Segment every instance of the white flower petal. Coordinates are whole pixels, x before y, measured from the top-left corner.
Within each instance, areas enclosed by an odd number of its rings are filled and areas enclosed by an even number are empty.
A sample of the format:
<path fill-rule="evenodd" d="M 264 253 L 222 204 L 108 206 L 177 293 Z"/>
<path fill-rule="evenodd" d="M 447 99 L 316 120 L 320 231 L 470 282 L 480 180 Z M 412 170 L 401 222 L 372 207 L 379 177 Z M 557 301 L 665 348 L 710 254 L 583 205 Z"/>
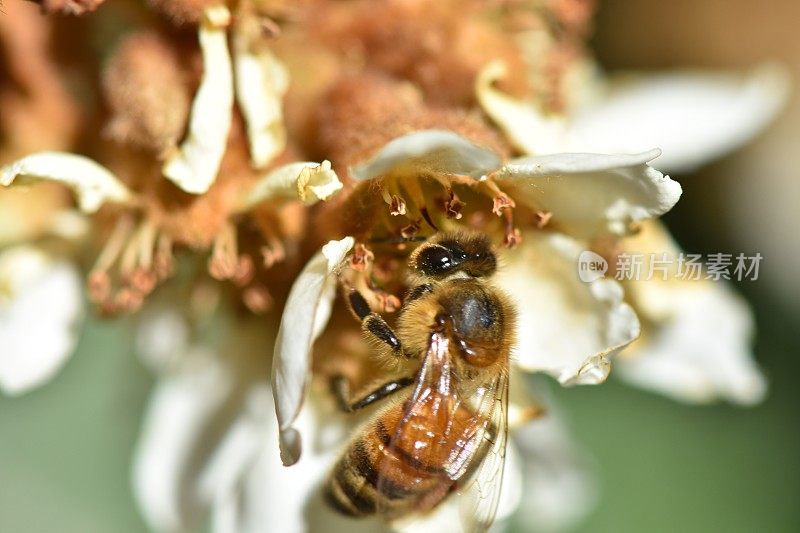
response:
<path fill-rule="evenodd" d="M 312 205 L 321 200 L 326 200 L 342 188 L 343 186 L 337 175 L 331 168 L 330 162 L 326 160 L 320 164 L 311 162 L 296 162 L 282 166 L 270 172 L 256 183 L 248 193 L 243 203 L 243 210 L 249 209 L 266 200 L 277 197 L 299 199 L 307 205 Z"/>
<path fill-rule="evenodd" d="M 145 364 L 152 370 L 158 373 L 168 371 L 178 365 L 189 347 L 190 335 L 189 325 L 184 317 L 176 310 L 169 308 L 143 313 L 137 329 L 136 340 L 137 351 Z"/>
<path fill-rule="evenodd" d="M 96 212 L 104 202 L 122 203 L 131 199 L 131 192 L 107 169 L 89 158 L 73 154 L 60 152 L 40 152 L 26 156 L 0 169 L 0 185 L 9 186 L 13 183 L 22 183 L 30 181 L 54 181 L 69 186 L 76 194 L 81 211 L 88 213 Z"/>
<path fill-rule="evenodd" d="M 65 261 L 56 260 L 33 246 L 21 245 L 0 252 L 0 390 L 7 394 L 14 395 L 22 394 L 43 384 L 59 371 L 71 355 L 79 337 L 78 326 L 83 316 L 84 307 L 81 279 L 75 267 Z"/>
<path fill-rule="evenodd" d="M 78 240 L 88 232 L 89 221 L 82 213 L 69 205 L 70 201 L 64 198 L 62 187 L 55 182 L 50 183 L 42 183 L 33 188 L 23 187 L 14 187 L 0 188 L 0 247 L 5 247 L 16 243 L 33 242 L 40 238 L 52 235 L 67 240 Z"/>
<path fill-rule="evenodd" d="M 460 531 L 461 518 L 459 502 L 457 498 L 449 498 L 440 504 L 431 512 L 424 516 L 412 516 L 404 520 L 400 520 L 392 524 L 391 531 L 399 533 L 436 533 L 444 531 Z"/>
<path fill-rule="evenodd" d="M 515 521 L 532 530 L 549 532 L 569 530 L 590 511 L 597 501 L 597 487 L 591 462 L 584 452 L 577 447 L 563 422 L 548 408 L 546 415 L 535 420 L 516 431 L 513 435 L 524 464 L 520 470 L 523 480 L 522 500 Z"/>
<path fill-rule="evenodd" d="M 681 185 L 646 164 L 660 155 L 658 149 L 643 153 L 628 155 L 580 154 L 559 154 L 526 157 L 512 160 L 494 174 L 494 178 L 516 200 L 528 204 L 536 209 L 552 213 L 552 222 L 565 232 L 584 239 L 607 233 L 622 235 L 629 233 L 633 224 L 662 215 L 673 207 L 681 196 Z"/>
<path fill-rule="evenodd" d="M 272 384 L 277 416 L 280 425 L 281 456 L 284 464 L 289 465 L 297 461 L 301 451 L 300 435 L 293 426 L 302 406 L 310 373 L 310 360 L 312 345 L 327 324 L 335 296 L 337 282 L 336 273 L 355 243 L 351 236 L 341 240 L 328 242 L 306 265 L 294 282 L 285 305 L 275 345 L 272 372 Z"/>
<path fill-rule="evenodd" d="M 578 258 L 582 248 L 578 242 L 560 234 L 545 232 L 529 232 L 524 234 L 522 244 L 505 254 L 505 265 L 497 274 L 498 285 L 507 292 L 516 304 L 519 313 L 517 347 L 513 356 L 515 364 L 523 370 L 531 372 L 545 372 L 554 377 L 563 385 L 596 384 L 605 381 L 610 369 L 610 358 L 639 335 L 639 321 L 630 306 L 622 301 L 624 292 L 615 280 L 599 279 L 587 283 L 580 280 L 577 273 Z"/>
<path fill-rule="evenodd" d="M 228 50 L 226 29 L 204 22 L 199 28 L 199 40 L 203 55 L 204 74 L 201 83 L 193 102 L 187 137 L 178 150 L 164 164 L 162 170 L 165 176 L 186 192 L 197 194 L 201 194 L 207 191 L 216 179 L 226 146 L 232 118 L 233 100 L 233 80 L 231 62 Z M 223 6 L 218 6 L 213 10 L 225 10 Z"/>
<path fill-rule="evenodd" d="M 658 165 L 674 172 L 685 172 L 734 150 L 745 143 L 764 128 L 775 116 L 787 100 L 790 85 L 788 73 L 774 65 L 765 65 L 745 75 L 730 73 L 678 72 L 644 76 L 626 76 L 612 83 L 603 98 L 578 111 L 571 126 L 571 134 L 574 140 L 573 149 L 612 151 L 640 151 L 658 145 L 664 153 Z"/>
<path fill-rule="evenodd" d="M 196 492 L 196 462 L 202 459 L 196 455 L 203 445 L 202 437 L 233 388 L 233 380 L 229 371 L 222 366 L 213 354 L 201 348 L 194 348 L 185 354 L 180 366 L 159 380 L 149 402 L 134 456 L 133 487 L 137 501 L 150 528 L 160 532 L 184 531 L 192 525 L 204 504 Z"/>
<path fill-rule="evenodd" d="M 257 385 L 248 393 L 243 411 L 228 430 L 207 465 L 200 479 L 198 490 L 202 500 L 212 502 L 212 530 L 216 533 L 240 533 L 243 529 L 242 509 L 240 503 L 244 497 L 242 486 L 249 470 L 263 451 L 265 442 L 273 443 L 274 458 L 278 458 L 277 443 L 277 435 L 270 435 L 268 428 L 276 426 L 270 390 L 267 385 Z M 268 436 L 272 436 L 274 440 L 267 441 Z"/>
<path fill-rule="evenodd" d="M 323 533 L 334 532 L 363 533 L 388 530 L 377 518 L 353 519 L 340 515 L 324 501 L 322 490 L 350 435 L 358 430 L 359 424 L 345 424 L 345 417 L 323 415 L 320 401 L 313 393 L 295 421 L 295 426 L 309 444 L 300 459 L 290 467 L 284 467 L 279 458 L 279 428 L 274 416 L 265 416 L 265 411 L 272 411 L 271 399 L 259 392 L 257 408 L 249 408 L 231 428 L 211 463 L 202 485 L 204 493 L 213 493 L 212 526 L 213 533 L 256 533 L 267 529 L 289 533 Z M 392 525 L 392 530 L 415 532 L 448 530 L 445 526 L 460 522 L 459 499 L 451 498 L 430 515 L 422 518 L 413 518 Z M 499 525 L 515 511 L 521 498 L 522 474 L 521 458 L 512 444 L 509 450 L 504 489 L 496 521 Z M 259 443 L 258 457 L 252 460 L 252 444 Z M 251 401 L 257 397 L 251 394 Z"/>
<path fill-rule="evenodd" d="M 377 519 L 350 519 L 339 514 L 323 501 L 321 489 L 337 459 L 345 442 L 347 428 L 339 419 L 326 422 L 318 410 L 317 402 L 311 397 L 295 420 L 295 426 L 309 444 L 300 459 L 290 467 L 283 466 L 279 457 L 279 428 L 274 416 L 267 417 L 260 434 L 260 449 L 257 459 L 247 467 L 227 497 L 217 499 L 212 512 L 213 533 L 259 533 L 266 529 L 283 533 L 327 533 L 331 532 L 366 533 L 378 530 Z M 272 404 L 269 400 L 267 406 L 272 409 Z"/>
<path fill-rule="evenodd" d="M 693 402 L 707 402 L 723 399 L 746 405 L 758 403 L 764 398 L 767 388 L 765 379 L 752 357 L 751 348 L 754 327 L 752 314 L 744 301 L 723 281 L 712 282 L 707 280 L 691 281 L 677 278 L 677 258 L 680 251 L 663 226 L 653 223 L 644 226 L 640 235 L 624 243 L 629 253 L 642 253 L 646 259 L 654 252 L 660 260 L 663 253 L 672 264 L 667 280 L 655 279 L 625 282 L 626 290 L 631 302 L 644 319 L 643 336 L 624 351 L 617 364 L 620 377 L 641 387 L 659 392 L 678 400 Z M 643 272 L 648 268 L 645 262 Z"/>
<path fill-rule="evenodd" d="M 246 122 L 252 162 L 256 169 L 265 166 L 284 149 L 286 142 L 286 133 L 283 122 L 282 100 L 289 83 L 288 71 L 280 61 L 266 48 L 259 48 L 257 42 L 261 29 L 257 27 L 236 32 L 234 38 L 234 63 L 236 82 L 236 97 Z"/>
<path fill-rule="evenodd" d="M 753 332 L 752 316 L 746 304 L 724 286 L 712 286 L 696 290 L 675 313 L 674 319 L 661 324 L 652 335 L 642 339 L 642 346 L 631 346 L 631 353 L 619 358 L 617 368 L 619 377 L 634 385 L 663 394 L 679 401 L 704 403 L 723 399 L 744 405 L 754 405 L 763 400 L 767 391 L 766 380 L 752 358 L 749 347 Z"/>
<path fill-rule="evenodd" d="M 493 84 L 507 74 L 507 68 L 503 62 L 495 61 L 486 66 L 479 74 L 476 80 L 476 95 L 479 103 L 484 111 L 500 128 L 514 147 L 526 154 L 548 154 L 573 151 L 570 141 L 566 118 L 560 115 L 546 115 L 533 103 L 512 98 L 496 88 Z"/>
<path fill-rule="evenodd" d="M 388 174 L 399 176 L 411 175 L 416 177 L 423 171 L 439 174 L 449 174 L 471 176 L 477 178 L 499 167 L 501 163 L 499 156 L 490 150 L 479 146 L 467 139 L 453 132 L 445 130 L 422 130 L 396 138 L 384 145 L 379 152 L 368 161 L 350 168 L 350 175 L 357 180 L 365 180 Z"/>
<path fill-rule="evenodd" d="M 730 73 L 676 72 L 651 75 L 618 76 L 607 85 L 605 92 L 582 99 L 583 104 L 568 116 L 544 114 L 533 102 L 517 100 L 496 89 L 493 83 L 505 75 L 505 67 L 500 63 L 492 63 L 477 78 L 476 91 L 481 107 L 505 133 L 512 144 L 526 154 L 545 154 L 568 152 L 631 153 L 659 146 L 664 153 L 658 165 L 674 172 L 685 172 L 734 150 L 746 142 L 766 126 L 786 102 L 790 85 L 787 73 L 776 65 L 764 65 L 745 75 Z"/>

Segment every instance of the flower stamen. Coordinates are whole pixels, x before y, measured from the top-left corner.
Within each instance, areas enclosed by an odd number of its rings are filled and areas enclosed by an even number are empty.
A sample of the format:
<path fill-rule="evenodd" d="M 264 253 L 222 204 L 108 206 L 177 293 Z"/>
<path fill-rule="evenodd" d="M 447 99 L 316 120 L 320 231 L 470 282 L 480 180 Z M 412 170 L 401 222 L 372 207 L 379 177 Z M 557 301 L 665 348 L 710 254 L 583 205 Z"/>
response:
<path fill-rule="evenodd" d="M 351 258 L 350 266 L 355 270 L 359 272 L 365 272 L 371 269 L 375 257 L 373 252 L 368 247 L 362 243 L 357 243 L 354 248 L 354 252 Z"/>
<path fill-rule="evenodd" d="M 101 303 L 111 296 L 112 284 L 109 271 L 119 257 L 134 228 L 132 216 L 122 216 L 118 221 L 90 271 L 87 278 L 87 288 L 90 300 L 95 303 Z"/>
<path fill-rule="evenodd" d="M 400 233 L 403 238 L 409 240 L 414 239 L 421 227 L 421 218 L 416 220 L 412 220 L 409 224 L 405 226 L 400 229 Z"/>
<path fill-rule="evenodd" d="M 544 228 L 548 224 L 552 217 L 552 212 L 548 211 L 540 211 L 535 212 L 536 222 L 536 228 L 540 229 Z"/>
<path fill-rule="evenodd" d="M 262 285 L 253 285 L 244 290 L 242 296 L 242 301 L 249 310 L 255 314 L 262 314 L 269 310 L 273 304 L 273 299 L 267 288 Z"/>
<path fill-rule="evenodd" d="M 131 216 L 122 216 L 118 221 L 113 230 L 111 235 L 107 241 L 90 272 L 107 272 L 115 262 L 120 254 L 133 229 L 133 221 Z"/>
<path fill-rule="evenodd" d="M 506 247 L 513 248 L 522 242 L 522 236 L 520 230 L 514 227 L 513 220 L 513 211 L 509 208 L 503 208 L 502 213 L 505 219 L 505 228 L 504 243 Z"/>
<path fill-rule="evenodd" d="M 393 216 L 405 215 L 407 211 L 406 203 L 400 196 L 389 191 L 388 185 L 384 185 L 381 189 L 381 194 L 385 203 L 390 206 L 390 214 Z"/>
<path fill-rule="evenodd" d="M 158 237 L 156 247 L 156 251 L 153 263 L 154 270 L 159 279 L 162 280 L 170 276 L 174 269 L 174 260 L 172 247 L 173 245 L 171 237 L 165 233 L 161 233 Z"/>
<path fill-rule="evenodd" d="M 240 258 L 238 252 L 238 240 L 236 227 L 230 222 L 226 222 L 220 232 L 214 240 L 211 257 L 208 263 L 208 270 L 210 275 L 217 280 L 225 280 L 234 278 L 239 271 L 240 263 Z"/>
<path fill-rule="evenodd" d="M 122 254 L 120 262 L 120 273 L 122 278 L 127 280 L 131 278 L 136 270 L 140 269 L 148 271 L 151 270 L 153 254 L 157 231 L 156 225 L 149 219 L 144 219 L 140 224 L 137 230 L 128 242 Z"/>
<path fill-rule="evenodd" d="M 459 198 L 451 187 L 447 187 L 448 198 L 445 201 L 444 208 L 448 218 L 459 220 L 462 218 L 462 211 L 466 204 Z"/>

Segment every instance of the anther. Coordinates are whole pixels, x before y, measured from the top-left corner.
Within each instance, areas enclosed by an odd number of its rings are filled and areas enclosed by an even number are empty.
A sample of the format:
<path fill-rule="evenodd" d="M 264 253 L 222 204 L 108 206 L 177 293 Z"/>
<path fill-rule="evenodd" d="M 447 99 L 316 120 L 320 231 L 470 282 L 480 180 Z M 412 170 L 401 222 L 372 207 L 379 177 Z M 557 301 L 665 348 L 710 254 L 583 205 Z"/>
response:
<path fill-rule="evenodd" d="M 400 299 L 394 295 L 381 290 L 374 290 L 374 293 L 378 301 L 381 311 L 381 312 L 392 313 L 397 311 L 402 306 Z"/>
<path fill-rule="evenodd" d="M 390 193 L 387 187 L 383 187 L 381 190 L 381 194 L 384 201 L 390 208 L 390 214 L 393 216 L 405 215 L 407 211 L 407 207 L 405 201 L 397 195 Z"/>
<path fill-rule="evenodd" d="M 536 226 L 540 229 L 545 227 L 549 222 L 552 217 L 552 212 L 546 211 L 538 211 L 535 213 L 536 221 Z"/>
<path fill-rule="evenodd" d="M 236 274 L 240 263 L 238 254 L 236 230 L 232 223 L 227 222 L 214 241 L 211 258 L 208 263 L 208 270 L 211 276 L 218 280 L 232 279 Z"/>
<path fill-rule="evenodd" d="M 489 194 L 492 198 L 493 202 L 492 212 L 500 217 L 503 211 L 516 207 L 514 200 L 501 190 L 495 182 L 490 179 L 481 182 L 481 185 L 488 190 Z"/>
<path fill-rule="evenodd" d="M 405 239 L 412 239 L 416 236 L 420 229 L 420 220 L 416 220 L 407 225 L 400 229 L 401 236 Z"/>
<path fill-rule="evenodd" d="M 505 209 L 502 213 L 505 219 L 505 230 L 504 243 L 506 247 L 513 248 L 522 242 L 522 236 L 520 230 L 514 227 L 513 222 L 513 213 L 511 209 Z"/>
<path fill-rule="evenodd" d="M 457 220 L 462 219 L 462 211 L 465 204 L 455 193 L 451 187 L 448 191 L 448 197 L 445 203 L 445 211 L 448 218 L 453 218 Z"/>
<path fill-rule="evenodd" d="M 351 259 L 351 267 L 357 271 L 363 272 L 371 266 L 374 259 L 374 253 L 362 243 L 357 243 L 355 246 L 353 255 Z"/>
<path fill-rule="evenodd" d="M 242 287 L 250 283 L 255 275 L 255 267 L 252 258 L 248 255 L 243 254 L 239 259 L 235 274 L 234 273 L 233 279 L 234 283 L 239 286 Z"/>
<path fill-rule="evenodd" d="M 110 277 L 107 271 L 100 270 L 90 271 L 87 280 L 87 289 L 90 300 L 95 303 L 99 303 L 108 299 L 111 292 L 111 282 Z"/>
<path fill-rule="evenodd" d="M 122 287 L 117 293 L 114 298 L 114 303 L 115 311 L 121 311 L 130 312 L 138 310 L 142 305 L 144 300 L 143 295 L 131 287 Z"/>
<path fill-rule="evenodd" d="M 286 256 L 285 248 L 282 242 L 277 236 L 273 234 L 271 229 L 262 228 L 267 244 L 261 247 L 260 251 L 262 255 L 264 269 L 267 269 L 284 260 Z"/>
<path fill-rule="evenodd" d="M 157 239 L 156 251 L 153 263 L 153 268 L 159 280 L 165 279 L 171 275 L 174 269 L 174 259 L 172 251 L 172 238 L 162 232 Z"/>
<path fill-rule="evenodd" d="M 502 215 L 503 211 L 511 209 L 515 207 L 515 203 L 511 197 L 502 192 L 493 198 L 493 205 L 492 212 L 500 217 Z"/>
<path fill-rule="evenodd" d="M 139 267 L 134 270 L 129 279 L 129 283 L 134 290 L 143 295 L 149 294 L 155 287 L 158 280 L 155 272 L 151 269 L 143 267 Z"/>
<path fill-rule="evenodd" d="M 514 248 L 522 242 L 522 236 L 520 230 L 514 227 L 511 231 L 507 232 L 504 238 L 504 243 L 506 247 L 510 248 Z"/>
<path fill-rule="evenodd" d="M 242 298 L 243 302 L 248 309 L 255 314 L 262 314 L 269 310 L 273 304 L 273 300 L 269 292 L 266 287 L 259 285 L 255 285 L 249 287 L 243 291 Z"/>

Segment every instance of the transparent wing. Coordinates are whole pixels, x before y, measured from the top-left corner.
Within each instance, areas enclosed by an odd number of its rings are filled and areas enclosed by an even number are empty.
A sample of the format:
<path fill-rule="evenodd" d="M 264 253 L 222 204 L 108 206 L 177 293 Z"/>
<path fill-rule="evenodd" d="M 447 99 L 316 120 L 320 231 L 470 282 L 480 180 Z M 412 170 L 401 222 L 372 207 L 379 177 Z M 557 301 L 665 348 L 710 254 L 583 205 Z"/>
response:
<path fill-rule="evenodd" d="M 508 433 L 508 388 L 509 382 L 507 373 L 503 371 L 500 375 L 495 376 L 493 381 L 478 389 L 476 396 L 477 405 L 476 416 L 483 423 L 474 437 L 479 444 L 475 447 L 483 458 L 459 489 L 461 497 L 460 507 L 462 522 L 465 531 L 476 532 L 487 531 L 491 526 L 497 513 L 503 481 Z"/>
<path fill-rule="evenodd" d="M 432 510 L 453 491 L 457 491 L 463 500 L 461 504 L 464 527 L 469 531 L 482 531 L 488 529 L 496 513 L 505 455 L 508 380 L 505 374 L 492 377 L 488 383 L 457 383 L 454 379 L 449 340 L 444 333 L 433 332 L 411 396 L 405 404 L 399 406 L 395 415 L 386 417 L 386 423 L 394 426 L 389 433 L 378 478 L 377 489 L 381 494 L 395 496 L 380 500 L 378 511 L 390 519 L 414 513 L 424 513 Z"/>
<path fill-rule="evenodd" d="M 414 512 L 425 512 L 433 508 L 451 490 L 446 466 L 454 452 L 450 443 L 457 441 L 456 434 L 460 429 L 458 421 L 465 417 L 458 415 L 463 409 L 452 378 L 452 363 L 449 351 L 449 341 L 443 333 L 433 332 L 429 339 L 427 351 L 417 376 L 414 388 L 409 399 L 395 410 L 387 411 L 384 421 L 387 427 L 387 433 L 383 456 L 378 472 L 377 491 L 386 497 L 379 500 L 378 512 L 391 519 Z"/>

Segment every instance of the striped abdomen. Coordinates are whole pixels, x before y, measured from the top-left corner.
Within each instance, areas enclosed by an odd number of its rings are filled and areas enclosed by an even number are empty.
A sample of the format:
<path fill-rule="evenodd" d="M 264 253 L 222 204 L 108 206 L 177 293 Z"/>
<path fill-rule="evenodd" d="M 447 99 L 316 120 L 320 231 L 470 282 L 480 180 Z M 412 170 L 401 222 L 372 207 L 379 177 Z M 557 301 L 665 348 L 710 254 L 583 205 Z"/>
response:
<path fill-rule="evenodd" d="M 406 421 L 400 433 L 398 429 L 405 413 L 404 403 L 398 403 L 376 416 L 352 442 L 334 468 L 326 488 L 326 497 L 334 508 L 347 515 L 362 516 L 380 512 L 393 519 L 414 512 L 422 512 L 432 509 L 451 492 L 455 484 L 443 467 L 452 461 L 452 452 L 474 435 L 476 421 L 469 410 L 463 407 L 457 408 L 454 415 L 446 415 L 436 409 L 448 400 L 432 393 L 430 400 L 416 406 L 415 411 Z M 444 436 L 448 421 L 451 430 Z"/>

